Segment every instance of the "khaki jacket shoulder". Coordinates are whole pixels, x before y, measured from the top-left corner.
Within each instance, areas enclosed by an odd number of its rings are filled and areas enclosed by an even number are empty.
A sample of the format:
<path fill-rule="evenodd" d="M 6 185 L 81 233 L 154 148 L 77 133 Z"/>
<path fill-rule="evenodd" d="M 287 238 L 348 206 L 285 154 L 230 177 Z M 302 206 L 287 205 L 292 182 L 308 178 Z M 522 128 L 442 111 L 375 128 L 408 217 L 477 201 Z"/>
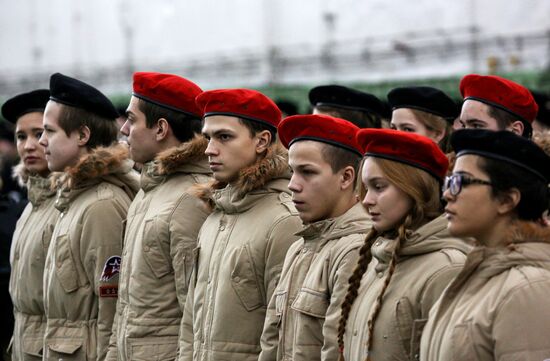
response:
<path fill-rule="evenodd" d="M 297 234 L 303 238 L 293 244 L 287 253 L 280 281 L 271 299 L 268 309 L 262 339 L 262 351 L 258 360 L 334 360 L 338 358 L 337 329 L 341 304 L 347 290 L 348 280 L 356 264 L 359 255 L 358 250 L 362 245 L 371 223 L 361 204 L 357 203 L 342 216 L 308 225 L 304 230 Z"/>
<path fill-rule="evenodd" d="M 12 344 L 11 356 L 13 361 L 26 360 L 41 360 L 43 351 L 43 339 L 46 326 L 43 299 L 43 275 L 46 256 L 54 226 L 60 212 L 54 207 L 55 195 L 55 189 L 51 186 L 57 174 L 52 174 L 49 178 L 44 178 L 37 176 L 24 176 L 24 183 L 27 188 L 29 201 L 22 215 L 18 221 L 13 238 L 10 257 L 11 269 L 9 290 L 14 308 L 14 316 L 15 320 Z"/>
<path fill-rule="evenodd" d="M 201 201 L 187 192 L 194 184 L 208 182 L 210 173 L 204 153 L 207 143 L 201 136 L 190 141 L 159 154 L 154 161 L 145 164 L 142 170 L 140 185 L 141 189 L 133 201 L 128 212 L 120 277 L 117 310 L 109 352 L 109 358 L 121 360 L 133 360 L 172 359 L 176 357 L 181 317 L 193 264 L 193 251 L 196 247 L 198 231 L 209 213 Z"/>
<path fill-rule="evenodd" d="M 116 304 L 121 251 L 124 230 L 123 223 L 128 207 L 138 187 L 138 181 L 127 158 L 127 149 L 120 145 L 107 148 L 97 148 L 85 156 L 73 167 L 66 171 L 58 192 L 55 205 L 61 213 L 54 229 L 46 260 L 44 276 L 44 298 L 47 326 L 44 341 L 44 360 L 72 359 L 105 360 Z"/>
<path fill-rule="evenodd" d="M 267 305 L 278 281 L 285 254 L 289 247 L 297 238 L 294 233 L 301 229 L 301 224 L 288 192 L 288 166 L 286 162 L 286 151 L 276 145 L 260 162 L 241 172 L 240 181 L 235 185 L 210 185 L 204 189 L 209 193 L 208 201 L 214 207 L 211 215 L 207 218 L 200 231 L 194 272 L 184 312 L 180 337 L 180 360 L 256 360 L 260 351 L 260 339 Z"/>
<path fill-rule="evenodd" d="M 429 321 L 422 336 L 421 353 L 421 360 L 478 360 L 482 361 L 503 360 L 544 360 L 550 358 L 550 310 L 547 306 L 547 301 L 550 296 L 550 230 L 530 222 L 518 222 L 510 234 L 511 241 L 508 245 L 497 248 L 476 247 L 469 255 L 463 270 L 445 291 L 439 301 L 432 310 Z"/>
<path fill-rule="evenodd" d="M 428 223 L 409 235 L 407 240 L 401 248 L 395 270 L 385 293 L 380 310 L 374 326 L 370 357 L 378 361 L 401 359 L 414 359 L 418 357 L 421 332 L 428 318 L 429 311 L 444 289 L 458 273 L 463 265 L 470 247 L 461 240 L 450 236 L 447 230 L 447 220 L 441 216 Z M 373 258 L 362 278 L 359 294 L 352 306 L 344 337 L 344 355 L 346 360 L 365 359 L 368 330 L 365 326 L 369 320 L 388 273 L 388 265 L 397 241 L 393 239 L 387 239 L 380 237 L 371 248 Z"/>

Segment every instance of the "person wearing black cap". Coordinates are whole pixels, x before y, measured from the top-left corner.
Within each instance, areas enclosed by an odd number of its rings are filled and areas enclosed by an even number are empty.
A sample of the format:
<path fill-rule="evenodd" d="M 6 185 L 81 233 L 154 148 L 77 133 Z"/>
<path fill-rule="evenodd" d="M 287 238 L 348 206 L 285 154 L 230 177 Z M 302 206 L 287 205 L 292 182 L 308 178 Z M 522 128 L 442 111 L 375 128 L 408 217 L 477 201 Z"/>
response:
<path fill-rule="evenodd" d="M 353 273 L 349 279 L 349 286 L 342 303 L 337 339 L 341 353 L 340 360 L 364 360 L 385 361 L 418 359 L 420 336 L 432 306 L 463 265 L 469 247 L 464 241 L 449 234 L 446 220 L 441 214 L 441 200 L 440 185 L 447 171 L 449 161 L 434 141 L 417 134 L 387 129 L 365 129 L 358 132 L 358 141 L 362 145 L 365 156 L 362 171 L 364 190 L 363 204 L 372 218 L 373 226 L 369 231 L 359 252 L 360 256 Z"/>
<path fill-rule="evenodd" d="M 341 303 L 347 287 L 347 282 L 359 256 L 358 250 L 362 243 L 367 231 L 372 225 L 368 216 L 356 197 L 355 187 L 362 151 L 356 141 L 356 134 L 359 128 L 345 120 L 323 115 L 299 115 L 286 118 L 280 123 L 278 130 L 281 143 L 289 149 L 289 164 L 293 171 L 289 184 L 294 203 L 305 226 L 298 234 L 301 238 L 291 246 L 287 252 L 280 280 L 269 304 L 262 339 L 262 350 L 259 361 L 292 360 L 335 360 L 338 356 L 338 346 L 336 342 L 337 324 Z"/>
<path fill-rule="evenodd" d="M 384 105 L 378 98 L 371 94 L 347 87 L 338 85 L 324 85 L 312 88 L 309 93 L 309 99 L 310 103 L 313 108 L 313 114 L 320 114 L 327 115 L 347 120 L 351 122 L 360 128 L 381 128 L 381 118 L 384 112 Z"/>
<path fill-rule="evenodd" d="M 2 107 L 2 116 L 15 125 L 15 136 L 17 149 L 21 162 L 14 170 L 20 184 L 27 188 L 29 201 L 17 224 L 11 246 L 11 260 L 10 293 L 14 309 L 15 323 L 13 331 L 11 354 L 12 360 L 41 360 L 43 338 L 46 326 L 43 299 L 43 276 L 45 260 L 52 229 L 58 219 L 58 211 L 54 208 L 55 190 L 50 186 L 53 178 L 49 171 L 43 148 L 38 142 L 43 130 L 42 121 L 44 109 L 51 93 L 46 88 L 18 95 L 6 101 Z"/>
<path fill-rule="evenodd" d="M 50 77 L 50 99 L 46 106 L 43 122 L 44 130 L 39 142 L 45 147 L 46 159 L 50 170 L 64 172 L 59 182 L 55 206 L 61 213 L 52 235 L 46 259 L 44 275 L 44 299 L 47 324 L 44 341 L 43 359 L 105 360 L 116 306 L 124 224 L 128 207 L 138 188 L 137 176 L 133 171 L 127 148 L 116 143 L 117 136 L 116 119 L 118 115 L 112 103 L 97 89 L 79 80 L 56 73 Z"/>
<path fill-rule="evenodd" d="M 268 304 L 278 282 L 286 251 L 297 238 L 294 233 L 301 229 L 301 223 L 288 191 L 289 170 L 286 151 L 275 139 L 282 113 L 273 101 L 261 93 L 250 89 L 220 89 L 202 92 L 195 100 L 204 115 L 202 132 L 209 142 L 206 151 L 214 181 L 198 186 L 195 192 L 212 211 L 200 229 L 197 248 L 194 252 L 195 264 L 183 313 L 178 361 L 194 361 L 256 360 L 261 350 L 260 341 Z"/>
<path fill-rule="evenodd" d="M 140 181 L 140 190 L 134 199 L 128 211 L 120 277 L 117 311 L 107 359 L 128 360 L 174 359 L 177 353 L 179 327 L 193 264 L 193 251 L 196 247 L 197 234 L 208 213 L 199 199 L 190 195 L 188 189 L 195 184 L 209 181 L 210 172 L 205 154 L 207 141 L 200 135 L 202 112 L 195 104 L 195 97 L 203 92 L 195 83 L 176 75 L 151 72 L 138 72 L 133 74 L 133 94 L 126 112 L 127 118 L 120 131 L 127 137 L 132 159 L 143 164 Z"/>
<path fill-rule="evenodd" d="M 450 97 L 440 90 L 432 87 L 422 86 L 412 86 L 408 87 L 401 87 L 392 89 L 387 96 L 389 104 L 392 108 L 391 129 L 416 133 L 430 138 L 439 145 L 442 150 L 446 153 L 450 151 L 449 142 L 453 121 L 458 117 L 458 109 L 456 104 Z"/>
<path fill-rule="evenodd" d="M 533 133 L 544 133 L 550 131 L 550 96 L 546 92 L 530 90 L 538 106 L 538 112 L 536 117 L 532 124 L 533 129 Z"/>
<path fill-rule="evenodd" d="M 445 180 L 444 197 L 447 202 L 445 212 L 451 235 L 474 238 L 476 246 L 468 255 L 465 266 L 445 291 L 433 309 L 422 335 L 421 360 L 430 361 L 465 360 L 495 361 L 500 360 L 550 360 L 550 309 L 547 302 L 550 297 L 550 229 L 541 219 L 549 205 L 550 157 L 531 141 L 507 131 L 494 132 L 486 130 L 459 130 L 452 135 L 451 143 L 458 155 L 452 175 Z"/>

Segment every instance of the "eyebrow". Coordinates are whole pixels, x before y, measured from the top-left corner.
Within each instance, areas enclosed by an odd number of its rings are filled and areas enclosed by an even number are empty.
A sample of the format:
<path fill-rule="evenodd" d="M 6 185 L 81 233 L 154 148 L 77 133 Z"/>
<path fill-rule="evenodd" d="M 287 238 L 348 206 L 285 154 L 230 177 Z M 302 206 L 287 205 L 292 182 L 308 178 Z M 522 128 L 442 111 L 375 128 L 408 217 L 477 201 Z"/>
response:
<path fill-rule="evenodd" d="M 485 124 L 483 125 L 488 125 L 486 124 L 488 123 L 483 120 L 475 118 L 469 118 L 471 119 L 462 120 L 464 119 L 460 119 L 458 120 L 464 123 L 470 123 L 479 122 Z"/>
<path fill-rule="evenodd" d="M 216 136 L 222 133 L 228 133 L 235 134 L 235 130 L 234 132 L 233 130 L 224 128 L 225 129 L 220 129 L 216 130 L 211 133 L 211 136 Z M 209 135 L 209 132 L 207 131 L 205 131 L 200 132 L 204 135 Z"/>

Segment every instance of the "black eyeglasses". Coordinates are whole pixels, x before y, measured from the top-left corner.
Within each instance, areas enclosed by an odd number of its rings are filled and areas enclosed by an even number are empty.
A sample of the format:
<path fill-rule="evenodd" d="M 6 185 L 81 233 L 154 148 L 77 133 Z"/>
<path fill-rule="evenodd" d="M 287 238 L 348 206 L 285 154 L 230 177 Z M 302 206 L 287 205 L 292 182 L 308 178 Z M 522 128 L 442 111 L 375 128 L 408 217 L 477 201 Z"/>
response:
<path fill-rule="evenodd" d="M 476 184 L 492 186 L 491 182 L 475 178 L 469 177 L 465 175 L 461 174 L 454 174 L 445 178 L 442 190 L 444 193 L 448 189 L 452 196 L 457 196 L 461 191 L 463 186 L 464 187 L 472 184 Z"/>

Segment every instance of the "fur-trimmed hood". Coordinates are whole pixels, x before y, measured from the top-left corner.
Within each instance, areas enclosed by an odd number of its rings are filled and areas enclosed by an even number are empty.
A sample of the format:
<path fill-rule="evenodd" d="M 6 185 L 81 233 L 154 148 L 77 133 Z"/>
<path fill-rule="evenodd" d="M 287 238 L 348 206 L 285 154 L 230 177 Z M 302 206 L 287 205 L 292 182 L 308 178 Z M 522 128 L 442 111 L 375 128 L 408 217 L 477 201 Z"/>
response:
<path fill-rule="evenodd" d="M 532 266 L 545 269 L 550 270 L 550 227 L 527 221 L 516 221 L 509 232 L 504 247 L 495 248 L 479 247 L 472 251 L 473 255 L 477 254 L 483 260 L 479 266 L 479 272 L 489 277 L 514 267 L 519 266 Z"/>
<path fill-rule="evenodd" d="M 154 160 L 145 164 L 142 170 L 140 182 L 143 189 L 147 190 L 161 183 L 165 177 L 175 174 L 182 173 L 192 174 L 190 173 L 209 175 L 211 172 L 208 166 L 208 161 L 205 152 L 208 142 L 203 136 L 196 136 L 195 138 L 176 147 L 168 149 L 158 154 Z"/>
<path fill-rule="evenodd" d="M 242 202 L 246 195 L 252 192 L 259 191 L 273 191 L 290 193 L 287 186 L 290 178 L 290 169 L 288 163 L 288 152 L 280 143 L 275 143 L 269 147 L 264 157 L 254 164 L 241 170 L 238 179 L 234 185 L 228 185 L 227 183 L 216 181 L 200 184 L 192 188 L 191 193 L 205 202 L 212 209 L 217 206 L 224 208 L 223 203 L 231 203 L 238 208 L 238 202 Z M 228 197 L 222 197 L 220 192 L 224 190 Z"/>
<path fill-rule="evenodd" d="M 47 177 L 43 177 L 36 175 L 31 175 L 25 166 L 23 161 L 20 161 L 12 170 L 12 176 L 18 182 L 19 186 L 27 188 L 27 193 L 29 200 L 34 206 L 38 206 L 46 199 L 55 196 L 57 184 L 64 174 L 61 172 L 51 172 Z"/>
<path fill-rule="evenodd" d="M 12 171 L 12 175 L 13 179 L 15 179 L 20 187 L 26 187 L 30 175 L 24 164 L 25 163 L 21 160 L 18 164 L 13 167 Z"/>
<path fill-rule="evenodd" d="M 121 144 L 117 144 L 109 147 L 99 147 L 94 149 L 84 156 L 73 166 L 66 169 L 64 174 L 58 183 L 58 189 L 64 193 L 75 193 L 74 191 L 87 188 L 103 181 L 115 184 L 121 188 L 133 199 L 139 188 L 138 177 L 132 167 L 133 163 L 128 157 L 129 153 L 127 147 Z"/>

